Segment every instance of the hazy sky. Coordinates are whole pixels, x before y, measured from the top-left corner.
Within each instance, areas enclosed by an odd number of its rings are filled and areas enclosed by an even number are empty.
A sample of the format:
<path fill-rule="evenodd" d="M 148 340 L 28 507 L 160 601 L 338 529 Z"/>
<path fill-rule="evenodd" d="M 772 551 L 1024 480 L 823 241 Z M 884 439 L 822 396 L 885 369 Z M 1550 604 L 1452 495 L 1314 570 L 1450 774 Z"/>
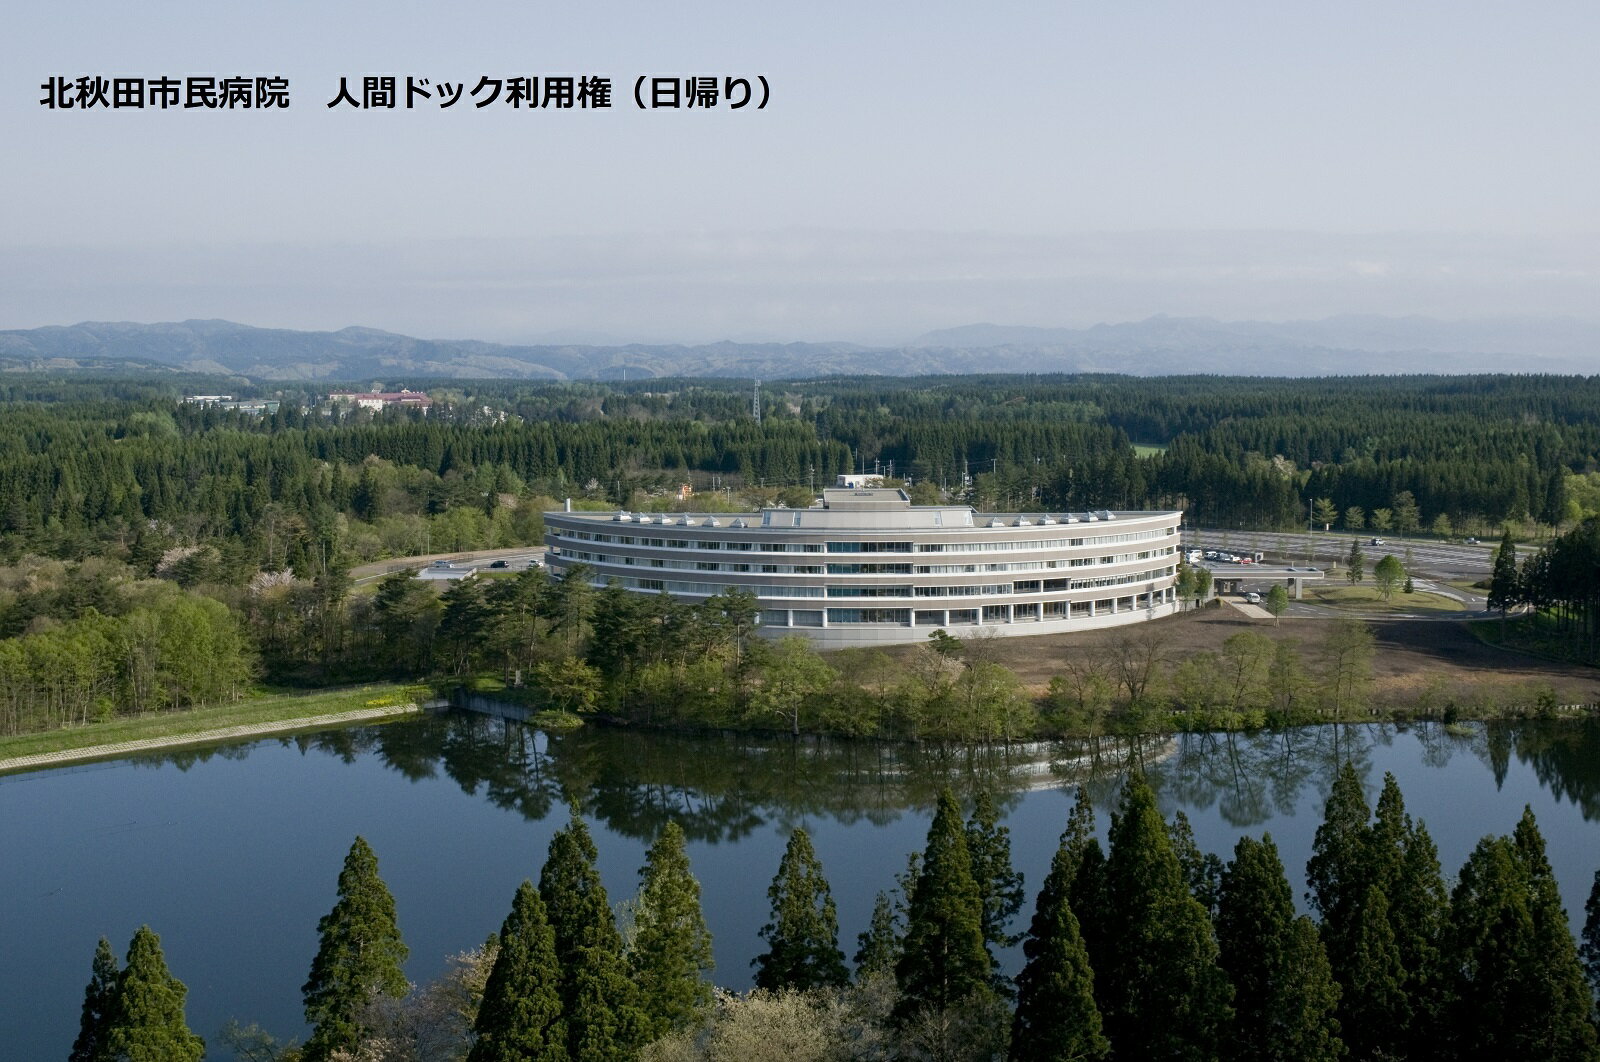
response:
<path fill-rule="evenodd" d="M 642 339 L 778 338 L 889 341 L 971 321 L 1075 326 L 1160 312 L 1282 319 L 1346 312 L 1600 316 L 1599 4 L 1585 3 L 801 3 L 198 3 L 17 4 L 1 36 L 0 327 L 211 316 L 284 327 L 377 326 L 421 335 L 517 340 L 563 331 Z M 480 75 L 609 75 L 618 96 L 611 111 L 516 111 L 501 105 L 366 111 L 326 108 L 341 78 L 379 73 L 475 84 Z M 294 101 L 288 111 L 50 111 L 37 103 L 49 75 L 286 74 Z M 766 75 L 773 89 L 767 110 L 638 111 L 631 90 L 638 75 Z"/>

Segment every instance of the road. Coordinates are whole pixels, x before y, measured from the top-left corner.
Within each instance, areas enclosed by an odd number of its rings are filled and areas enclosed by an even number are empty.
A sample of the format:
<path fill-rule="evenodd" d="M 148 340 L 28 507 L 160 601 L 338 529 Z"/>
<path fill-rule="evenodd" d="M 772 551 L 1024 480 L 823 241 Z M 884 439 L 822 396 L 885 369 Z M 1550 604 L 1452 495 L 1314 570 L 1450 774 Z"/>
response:
<path fill-rule="evenodd" d="M 520 570 L 534 563 L 542 564 L 546 549 L 542 546 L 521 546 L 509 548 L 431 554 L 400 558 L 393 558 L 353 567 L 350 573 L 353 581 L 358 584 L 381 578 L 398 571 L 409 570 L 416 571 L 437 561 L 449 561 L 453 566 L 470 565 L 485 567 L 496 560 L 505 560 L 511 569 Z"/>
<path fill-rule="evenodd" d="M 1271 559 L 1282 555 L 1290 563 L 1307 563 L 1324 569 L 1348 555 L 1352 541 L 1360 540 L 1368 569 L 1386 554 L 1393 554 L 1404 562 L 1408 570 L 1446 580 L 1487 578 L 1491 570 L 1493 545 L 1485 543 L 1474 545 L 1446 543 L 1428 539 L 1403 539 L 1382 534 L 1383 546 L 1370 545 L 1373 535 L 1332 532 L 1309 535 L 1303 532 L 1263 532 L 1196 529 L 1186 528 L 1182 536 L 1184 542 L 1202 548 L 1246 548 L 1265 551 Z M 1519 546 L 1519 554 L 1527 550 Z"/>

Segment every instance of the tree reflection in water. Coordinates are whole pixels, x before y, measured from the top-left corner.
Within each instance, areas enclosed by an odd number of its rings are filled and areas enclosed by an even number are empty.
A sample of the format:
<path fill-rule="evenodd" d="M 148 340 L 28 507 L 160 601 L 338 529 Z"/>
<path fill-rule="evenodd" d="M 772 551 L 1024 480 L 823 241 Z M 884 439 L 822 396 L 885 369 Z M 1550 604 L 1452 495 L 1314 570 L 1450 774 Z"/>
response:
<path fill-rule="evenodd" d="M 354 727 L 279 740 L 349 762 L 369 752 L 410 780 L 447 776 L 464 791 L 531 820 L 542 820 L 570 798 L 614 832 L 643 840 L 653 839 L 670 817 L 696 842 L 736 841 L 772 822 L 784 829 L 814 819 L 885 824 L 910 811 L 928 808 L 946 785 L 964 796 L 985 788 L 1007 809 L 1027 790 L 1085 785 L 1096 807 L 1114 807 L 1129 763 L 1143 766 L 1165 808 L 1213 809 L 1230 825 L 1244 830 L 1306 806 L 1316 811 L 1339 765 L 1348 759 L 1375 793 L 1374 752 L 1405 732 L 1418 739 L 1424 765 L 1443 768 L 1458 753 L 1478 758 L 1502 784 L 1512 757 L 1530 765 L 1543 787 L 1580 807 L 1585 820 L 1600 818 L 1600 719 L 1519 721 L 1451 726 L 1438 723 L 1329 725 L 1250 733 L 1200 733 L 1146 738 L 1000 745 L 957 745 L 723 733 L 691 734 L 592 727 L 549 735 L 521 723 L 466 711 L 451 711 L 376 727 Z M 217 756 L 240 757 L 250 746 L 234 744 L 151 755 L 145 761 L 185 767 Z"/>

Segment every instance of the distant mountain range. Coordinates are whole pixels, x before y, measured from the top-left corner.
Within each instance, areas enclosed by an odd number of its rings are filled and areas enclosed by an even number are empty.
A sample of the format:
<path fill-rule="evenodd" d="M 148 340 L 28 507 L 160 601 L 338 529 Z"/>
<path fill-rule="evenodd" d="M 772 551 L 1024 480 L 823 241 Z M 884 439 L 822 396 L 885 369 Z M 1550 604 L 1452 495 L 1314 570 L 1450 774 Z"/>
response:
<path fill-rule="evenodd" d="M 177 370 L 272 380 L 468 378 L 603 379 L 685 376 L 794 377 L 838 374 L 1043 373 L 1211 374 L 1283 376 L 1483 372 L 1600 373 L 1600 325 L 1571 319 L 1516 318 L 1458 322 L 1413 317 L 1340 316 L 1315 321 L 1263 322 L 1157 316 L 1141 321 L 1073 329 L 976 324 L 927 333 L 902 346 L 876 347 L 844 343 L 572 344 L 510 345 L 467 340 L 426 340 L 358 326 L 328 333 L 260 328 L 215 319 L 153 324 L 93 323 L 0 332 L 0 371 L 59 370 Z"/>

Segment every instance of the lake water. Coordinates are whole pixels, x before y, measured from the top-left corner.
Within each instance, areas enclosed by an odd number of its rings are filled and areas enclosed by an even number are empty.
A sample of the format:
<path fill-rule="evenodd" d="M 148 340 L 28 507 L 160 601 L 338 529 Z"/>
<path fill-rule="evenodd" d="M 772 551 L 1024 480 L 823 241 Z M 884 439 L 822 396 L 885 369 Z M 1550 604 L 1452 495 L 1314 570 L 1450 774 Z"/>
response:
<path fill-rule="evenodd" d="M 147 922 L 161 935 L 170 967 L 189 987 L 189 1024 L 210 1040 L 229 1017 L 260 1023 L 279 1037 L 303 1036 L 299 995 L 344 855 L 357 833 L 372 843 L 397 904 L 413 981 L 437 977 L 448 955 L 476 946 L 497 929 L 522 878 L 536 879 L 551 835 L 566 819 L 566 798 L 577 798 L 597 838 L 604 880 L 614 902 L 634 893 L 645 847 L 669 817 L 684 827 L 715 941 L 718 983 L 745 988 L 767 910 L 765 892 L 792 826 L 810 830 L 838 901 L 844 950 L 851 955 L 874 899 L 924 841 L 932 800 L 943 785 L 999 791 L 1029 895 L 1023 926 L 1079 783 L 1096 799 L 1103 835 L 1128 748 L 1055 745 L 980 750 L 723 736 L 699 737 L 586 730 L 550 738 L 517 724 L 460 712 L 407 721 L 0 778 L 0 1042 L 18 1059 L 64 1058 L 73 1038 L 96 939 L 105 934 L 121 956 L 134 929 Z M 1466 728 L 1315 727 L 1274 734 L 1185 736 L 1140 748 L 1165 812 L 1186 811 L 1201 847 L 1227 856 L 1240 835 L 1272 832 L 1300 896 L 1300 878 L 1336 765 L 1351 758 L 1374 797 L 1386 770 L 1397 775 L 1412 813 L 1428 823 L 1450 876 L 1483 834 L 1510 832 L 1525 803 L 1537 816 L 1575 926 L 1600 858 L 1600 720 Z"/>

